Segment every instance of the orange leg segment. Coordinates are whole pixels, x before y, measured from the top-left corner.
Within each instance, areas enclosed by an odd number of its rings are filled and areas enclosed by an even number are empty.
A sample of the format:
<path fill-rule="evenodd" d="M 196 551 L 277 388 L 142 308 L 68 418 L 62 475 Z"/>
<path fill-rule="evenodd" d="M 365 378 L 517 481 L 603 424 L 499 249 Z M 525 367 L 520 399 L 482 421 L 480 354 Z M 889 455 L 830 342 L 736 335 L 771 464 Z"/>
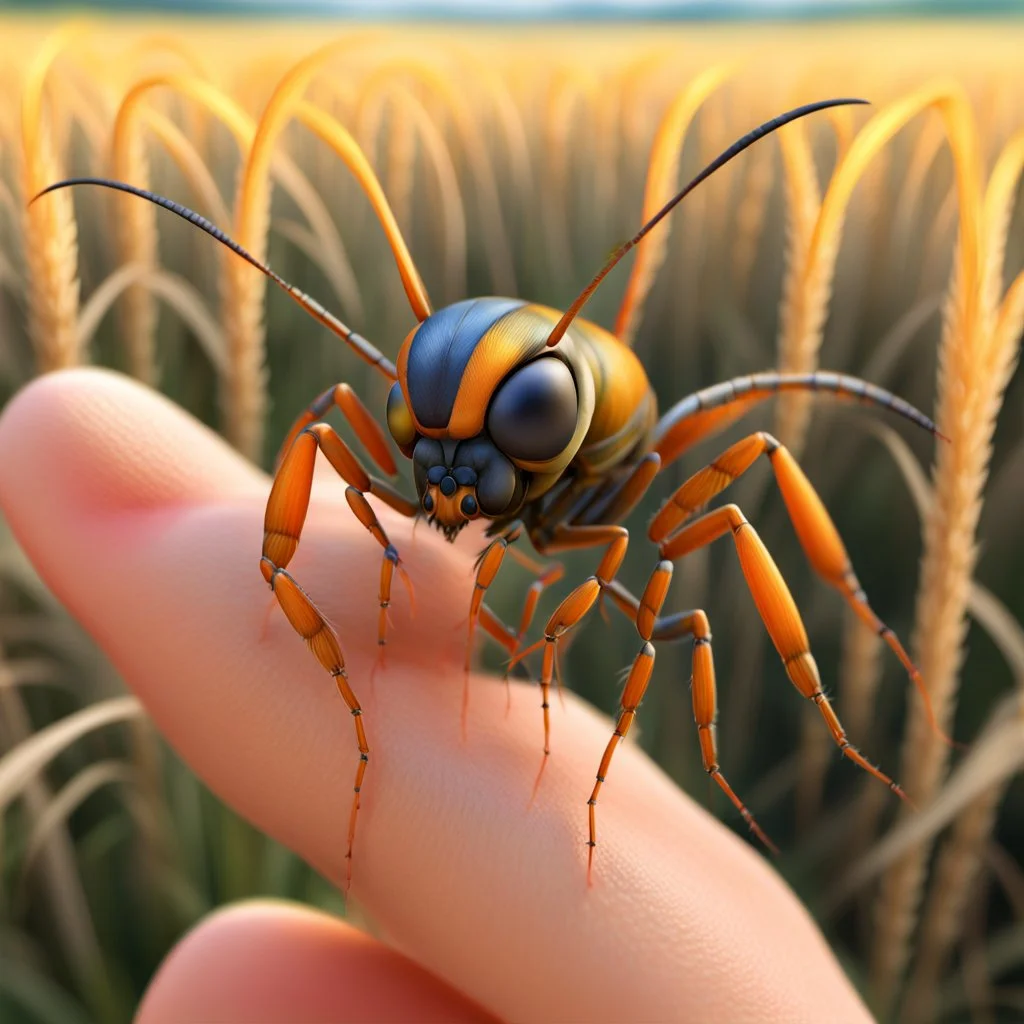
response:
<path fill-rule="evenodd" d="M 644 644 L 634 664 L 622 699 L 619 719 L 600 766 L 594 791 L 589 802 L 590 830 L 588 873 L 589 881 L 596 836 L 595 806 L 598 793 L 605 780 L 614 749 L 633 721 L 638 703 L 646 689 L 645 674 L 649 676 L 648 666 L 653 668 L 654 644 L 673 641 L 688 636 L 693 636 L 691 691 L 704 769 L 731 801 L 758 839 L 775 854 L 777 849 L 730 786 L 721 771 L 718 761 L 715 725 L 717 714 L 717 696 L 710 630 L 706 614 L 700 610 L 678 613 L 664 617 L 660 615 L 672 576 L 673 562 L 666 560 L 659 563 L 639 600 L 617 581 L 608 588 L 616 607 L 634 622 Z"/>
<path fill-rule="evenodd" d="M 673 570 L 672 562 L 662 561 L 656 568 L 645 589 L 637 609 L 636 624 L 643 643 L 631 667 L 620 701 L 620 712 L 612 735 L 606 747 L 596 774 L 596 781 L 588 803 L 589 834 L 588 843 L 588 885 L 592 880 L 593 855 L 596 844 L 596 805 L 601 788 L 606 780 L 613 755 L 619 743 L 627 734 L 634 720 L 650 680 L 655 660 L 655 648 L 650 642 L 651 631 L 666 597 Z"/>
<path fill-rule="evenodd" d="M 842 726 L 822 688 L 817 666 L 811 653 L 805 629 L 791 594 L 777 566 L 758 535 L 736 505 L 726 505 L 696 520 L 670 539 L 660 542 L 660 552 L 663 558 L 675 560 L 727 534 L 732 536 L 744 576 L 760 615 L 783 662 L 790 680 L 801 694 L 817 706 L 842 754 L 881 781 L 905 801 L 907 795 L 892 779 L 870 763 L 851 745 Z"/>
<path fill-rule="evenodd" d="M 386 637 L 387 609 L 390 603 L 392 578 L 396 568 L 406 581 L 399 556 L 363 493 L 372 489 L 373 480 L 345 442 L 325 423 L 302 426 L 294 436 L 275 476 L 266 510 L 261 572 L 293 628 L 298 632 L 324 669 L 329 672 L 354 719 L 357 743 L 360 754 L 349 821 L 346 877 L 351 881 L 351 859 L 363 780 L 369 760 L 369 748 L 362 719 L 362 709 L 349 683 L 338 638 L 319 610 L 286 569 L 296 551 L 309 507 L 316 454 L 318 448 L 348 485 L 346 498 L 353 513 L 384 549 L 379 590 L 380 610 L 378 640 L 382 652 Z M 402 507 L 397 495 L 394 503 Z"/>
<path fill-rule="evenodd" d="M 371 485 L 371 479 L 355 455 L 329 425 L 319 423 L 302 430 L 294 441 L 276 475 L 266 509 L 263 557 L 275 568 L 286 569 L 297 548 L 310 499 L 316 450 L 320 449 L 337 472 L 349 485 L 345 496 L 353 513 L 384 549 L 379 594 L 380 613 L 377 644 L 383 649 L 386 642 L 387 618 L 393 573 L 397 570 L 409 588 L 398 554 L 365 496 Z"/>
<path fill-rule="evenodd" d="M 325 670 L 329 672 L 353 717 L 360 758 L 356 772 L 349 822 L 346 858 L 347 866 L 347 884 L 351 882 L 352 856 L 361 790 L 370 752 L 362 719 L 363 713 L 358 700 L 349 683 L 339 642 L 333 630 L 308 596 L 285 569 L 274 566 L 268 558 L 262 558 L 261 568 L 291 625 L 299 634 Z"/>
<path fill-rule="evenodd" d="M 479 624 L 488 636 L 505 649 L 510 656 L 514 651 L 516 644 L 516 636 L 513 630 L 504 623 L 485 602 L 480 608 Z"/>
<path fill-rule="evenodd" d="M 489 543 L 477 560 L 476 574 L 469 612 L 467 640 L 464 663 L 464 682 L 461 721 L 462 737 L 466 738 L 467 726 L 470 672 L 474 637 L 486 593 L 496 577 L 499 569 L 510 546 L 522 536 L 523 524 L 517 520 L 510 524 L 504 532 Z M 490 635 L 495 636 L 493 629 L 488 629 Z"/>
<path fill-rule="evenodd" d="M 531 625 L 540 598 L 547 587 L 559 581 L 564 576 L 564 568 L 559 562 L 546 566 L 530 558 L 511 545 L 520 535 L 521 524 L 513 524 L 515 529 L 496 539 L 483 551 L 477 562 L 477 574 L 471 605 L 469 631 L 465 663 L 467 685 L 464 689 L 463 710 L 463 731 L 468 697 L 468 678 L 475 626 L 479 626 L 506 651 L 509 661 L 505 674 L 508 706 L 510 702 L 509 670 L 519 651 L 523 638 Z M 506 554 L 538 576 L 527 591 L 517 630 L 513 630 L 499 619 L 483 600 Z"/>
<path fill-rule="evenodd" d="M 340 410 L 377 466 L 390 476 L 394 476 L 398 471 L 383 430 L 350 386 L 345 383 L 339 383 L 321 394 L 294 422 L 279 451 L 276 462 L 279 467 L 295 440 L 306 427 L 321 419 L 333 405 Z"/>
<path fill-rule="evenodd" d="M 900 661 L 921 697 L 932 728 L 949 744 L 954 744 L 938 725 L 923 678 L 896 635 L 872 610 L 854 572 L 844 545 L 822 501 L 791 453 L 770 434 L 759 431 L 741 440 L 683 484 L 661 508 L 650 524 L 649 535 L 654 542 L 664 541 L 696 512 L 752 466 L 759 456 L 767 455 L 800 543 L 812 567 L 830 585 L 838 591 L 861 621 L 884 640 Z"/>
<path fill-rule="evenodd" d="M 700 609 L 686 615 L 680 625 L 693 635 L 691 690 L 694 712 L 704 769 L 722 790 L 737 809 L 750 829 L 768 849 L 777 855 L 778 849 L 759 826 L 749 811 L 737 796 L 721 772 L 718 761 L 715 721 L 717 717 L 717 696 L 710 628 L 705 612 Z"/>
<path fill-rule="evenodd" d="M 542 554 L 607 545 L 595 574 L 578 586 L 561 602 L 547 622 L 542 639 L 529 647 L 518 651 L 509 661 L 509 668 L 538 649 L 543 648 L 540 684 L 541 688 L 544 729 L 543 758 L 534 788 L 535 794 L 550 752 L 550 688 L 555 675 L 558 641 L 581 621 L 592 608 L 603 589 L 610 586 L 625 557 L 629 538 L 628 532 L 624 527 L 611 525 L 576 526 L 560 525 L 554 532 L 551 539 L 538 547 Z"/>

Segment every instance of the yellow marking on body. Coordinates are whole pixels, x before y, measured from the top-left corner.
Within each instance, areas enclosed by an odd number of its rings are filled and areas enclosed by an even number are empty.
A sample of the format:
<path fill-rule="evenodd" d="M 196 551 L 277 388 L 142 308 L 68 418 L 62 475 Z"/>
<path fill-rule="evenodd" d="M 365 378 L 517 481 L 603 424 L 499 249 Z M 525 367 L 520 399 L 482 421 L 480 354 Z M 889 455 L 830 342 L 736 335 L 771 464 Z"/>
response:
<path fill-rule="evenodd" d="M 448 436 L 459 439 L 474 437 L 484 429 L 487 410 L 497 388 L 507 375 L 545 349 L 547 335 L 558 319 L 559 313 L 540 306 L 526 305 L 505 315 L 487 330 L 474 349 L 462 377 L 447 429 Z"/>
<path fill-rule="evenodd" d="M 637 356 L 612 334 L 589 321 L 577 320 L 574 325 L 578 343 L 593 372 L 595 383 L 595 412 L 583 445 L 587 449 L 620 434 L 634 419 L 652 390 L 645 371 Z M 637 441 L 642 435 L 638 432 Z"/>

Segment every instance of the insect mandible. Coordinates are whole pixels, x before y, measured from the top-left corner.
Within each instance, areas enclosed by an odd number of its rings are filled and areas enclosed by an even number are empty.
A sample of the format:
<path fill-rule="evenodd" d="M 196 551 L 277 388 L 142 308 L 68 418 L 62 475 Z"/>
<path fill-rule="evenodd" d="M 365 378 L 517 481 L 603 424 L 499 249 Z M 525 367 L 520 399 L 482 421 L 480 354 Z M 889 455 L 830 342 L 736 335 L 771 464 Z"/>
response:
<path fill-rule="evenodd" d="M 588 807 L 588 880 L 597 840 L 596 805 L 617 745 L 630 729 L 653 672 L 655 643 L 693 637 L 691 694 L 703 765 L 765 846 L 775 848 L 731 787 L 719 768 L 715 729 L 717 700 L 709 621 L 703 610 L 661 615 L 676 559 L 730 535 L 757 609 L 797 691 L 816 705 L 842 754 L 906 799 L 900 787 L 852 746 L 823 689 L 798 609 L 774 560 L 737 505 L 729 504 L 692 518 L 763 455 L 767 457 L 802 548 L 815 571 L 840 592 L 856 615 L 886 641 L 913 680 L 938 731 L 923 680 L 895 634 L 873 613 L 825 507 L 790 452 L 771 435 L 760 431 L 743 438 L 677 488 L 649 523 L 648 537 L 658 548 L 659 561 L 639 598 L 615 578 L 627 552 L 629 533 L 622 523 L 661 472 L 685 451 L 780 391 L 825 391 L 887 408 L 941 437 L 932 420 L 893 394 L 854 377 L 826 372 L 788 374 L 772 371 L 735 378 L 686 396 L 661 416 L 644 368 L 627 343 L 577 315 L 611 269 L 695 187 L 754 142 L 795 119 L 829 107 L 865 101 L 834 99 L 801 106 L 760 125 L 720 154 L 620 247 L 564 313 L 520 299 L 488 297 L 461 301 L 435 312 L 374 173 L 364 160 L 358 178 L 388 236 L 417 325 L 403 340 L 396 363 L 194 211 L 129 184 L 98 178 L 75 178 L 53 184 L 33 199 L 59 188 L 86 183 L 121 190 L 158 204 L 206 231 L 284 289 L 298 304 L 392 382 L 385 411 L 389 434 L 405 458 L 411 460 L 417 496 L 409 498 L 367 470 L 361 460 L 322 417 L 336 406 L 377 467 L 390 477 L 398 472 L 384 432 L 347 383 L 328 388 L 300 415 L 284 441 L 266 511 L 261 571 L 288 619 L 332 678 L 353 716 L 359 753 L 348 831 L 347 863 L 349 875 L 362 787 L 371 754 L 359 701 L 348 678 L 340 640 L 289 570 L 306 517 L 318 449 L 347 484 L 348 506 L 383 549 L 378 642 L 384 648 L 393 575 L 403 572 L 398 552 L 366 497 L 371 495 L 406 517 L 424 518 L 453 542 L 468 523 L 486 519 L 489 542 L 478 559 L 469 612 L 466 672 L 477 627 L 506 648 L 511 664 L 542 648 L 540 681 L 545 760 L 549 754 L 549 697 L 560 639 L 585 618 L 602 593 L 634 623 L 642 640 L 622 692 L 616 725 L 598 768 Z M 562 577 L 558 563 L 537 567 L 517 630 L 503 624 L 484 600 L 511 545 L 525 534 L 542 557 L 576 549 L 603 548 L 595 573 L 572 590 L 551 615 L 537 644 L 522 648 L 541 592 Z M 634 299 L 628 289 L 619 322 Z"/>

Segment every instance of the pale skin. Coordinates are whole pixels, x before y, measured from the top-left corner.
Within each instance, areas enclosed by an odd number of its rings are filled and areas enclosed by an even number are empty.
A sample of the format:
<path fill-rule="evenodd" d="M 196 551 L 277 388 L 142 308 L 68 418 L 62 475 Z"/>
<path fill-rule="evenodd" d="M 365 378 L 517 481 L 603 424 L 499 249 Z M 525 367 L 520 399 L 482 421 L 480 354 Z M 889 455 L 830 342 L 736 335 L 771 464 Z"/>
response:
<path fill-rule="evenodd" d="M 871 1020 L 806 911 L 758 850 L 688 799 L 630 741 L 619 748 L 602 793 L 592 887 L 587 885 L 586 802 L 612 724 L 570 693 L 551 709 L 552 755 L 533 806 L 529 801 L 544 739 L 537 687 L 515 683 L 508 714 L 504 686 L 483 674 L 472 675 L 466 738 L 461 733 L 465 623 L 478 545 L 467 531 L 455 546 L 379 506 L 380 519 L 403 558 L 417 595 L 415 616 L 403 587 L 395 587 L 386 667 L 375 672 L 380 548 L 347 510 L 343 485 L 318 469 L 307 525 L 290 569 L 337 629 L 371 748 L 355 845 L 350 893 L 388 944 L 308 909 L 270 903 L 232 908 L 200 924 L 165 961 L 141 1004 L 138 1021 L 400 1020 L 861 1022 Z M 114 374 L 82 369 L 49 376 L 28 386 L 0 416 L 0 509 L 43 579 L 103 648 L 171 744 L 208 785 L 254 824 L 288 845 L 329 878 L 343 886 L 351 785 L 358 757 L 351 718 L 332 683 L 284 619 L 258 569 L 269 479 L 236 456 L 221 440 L 161 397 Z M 655 669 L 651 687 L 687 686 Z"/>

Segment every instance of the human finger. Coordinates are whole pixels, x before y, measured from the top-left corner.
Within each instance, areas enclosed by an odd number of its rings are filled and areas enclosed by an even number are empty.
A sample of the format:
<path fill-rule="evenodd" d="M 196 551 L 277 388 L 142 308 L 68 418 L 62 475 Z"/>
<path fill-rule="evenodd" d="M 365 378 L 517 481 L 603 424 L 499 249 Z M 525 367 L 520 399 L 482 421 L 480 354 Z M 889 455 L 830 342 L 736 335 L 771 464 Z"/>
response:
<path fill-rule="evenodd" d="M 276 1024 L 287 1019 L 312 1024 L 402 1024 L 411 1021 L 441 1024 L 494 1021 L 493 1017 L 404 956 L 334 917 L 282 902 L 260 901 L 230 907 L 207 918 L 179 942 L 149 985 L 136 1016 L 134 1024 L 179 1024 L 184 1021 L 215 1021 L 219 1024 Z"/>
<path fill-rule="evenodd" d="M 535 804 L 529 797 L 541 758 L 540 699 L 534 688 L 517 685 L 507 717 L 504 690 L 487 676 L 473 676 L 467 739 L 460 738 L 462 663 L 474 546 L 448 546 L 435 534 L 382 510 L 381 519 L 405 560 L 419 597 L 416 619 L 396 586 L 388 667 L 374 676 L 380 550 L 349 513 L 341 487 L 319 482 L 298 554 L 290 568 L 338 629 L 372 748 L 355 846 L 353 893 L 396 946 L 497 1014 L 510 1019 L 609 1020 L 865 1020 L 867 1015 L 803 907 L 754 851 L 689 800 L 632 744 L 620 748 L 602 794 L 594 888 L 586 887 L 585 804 L 611 726 L 571 694 L 552 708 L 554 750 Z M 0 500 L 19 539 L 49 584 L 98 639 L 174 746 L 218 794 L 331 877 L 341 881 L 356 750 L 351 723 L 330 682 L 279 612 L 266 619 L 271 597 L 257 570 L 268 481 L 243 466 L 210 432 L 152 393 L 113 375 L 85 371 L 43 379 L 14 401 L 0 424 Z"/>

